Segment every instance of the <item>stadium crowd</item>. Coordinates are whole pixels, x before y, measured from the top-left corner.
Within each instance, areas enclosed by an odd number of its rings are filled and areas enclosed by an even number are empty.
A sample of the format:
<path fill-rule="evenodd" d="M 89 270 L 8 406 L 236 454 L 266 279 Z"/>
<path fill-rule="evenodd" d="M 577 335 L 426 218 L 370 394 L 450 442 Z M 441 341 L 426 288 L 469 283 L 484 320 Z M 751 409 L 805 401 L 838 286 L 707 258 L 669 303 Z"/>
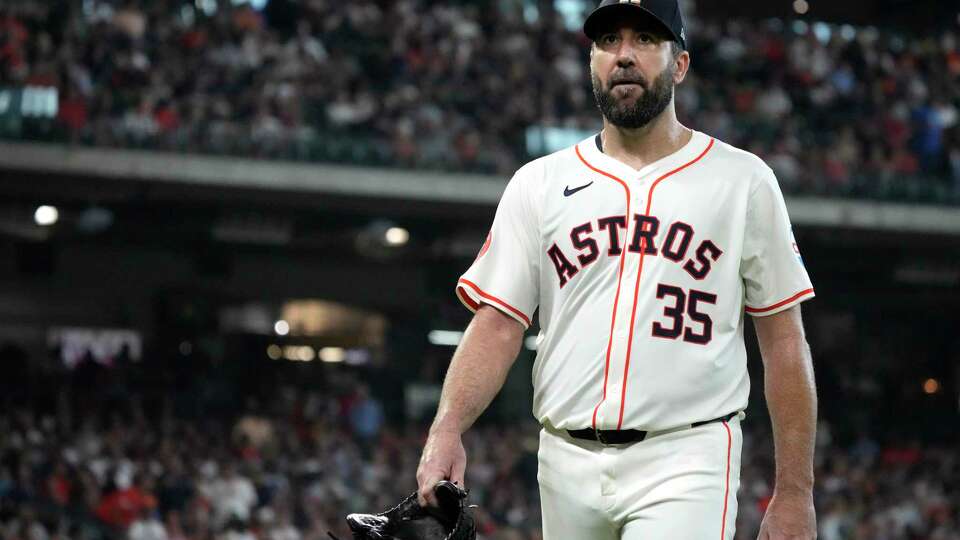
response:
<path fill-rule="evenodd" d="M 353 372 L 331 375 L 329 383 L 318 387 L 282 385 L 254 398 L 230 398 L 234 405 L 225 413 L 208 402 L 213 393 L 195 392 L 189 382 L 159 383 L 145 367 L 80 365 L 75 371 L 40 381 L 50 392 L 26 391 L 22 383 L 9 384 L 0 417 L 0 540 L 326 540 L 328 529 L 346 540 L 344 516 L 349 512 L 387 509 L 415 489 L 415 471 L 425 431 L 423 424 L 388 421 L 384 407 Z M 946 446 L 882 445 L 865 435 L 845 446 L 833 441 L 829 424 L 820 428 L 816 498 L 822 540 L 960 540 L 960 454 Z M 465 436 L 469 462 L 467 483 L 478 512 L 482 540 L 538 540 L 540 536 L 536 473 L 537 425 L 483 423 Z M 771 492 L 772 443 L 763 419 L 747 420 L 737 539 L 754 539 Z M 218 382 L 195 374 L 194 388 L 209 388 Z"/>
<path fill-rule="evenodd" d="M 526 134 L 540 127 L 570 128 L 585 133 L 598 127 L 587 67 L 588 44 L 575 24 L 545 1 L 534 8 L 521 2 L 432 2 L 425 0 L 333 2 L 271 0 L 262 12 L 238 2 L 23 0 L 0 5 L 0 85 L 56 86 L 60 91 L 58 131 L 66 139 L 100 145 L 124 145 L 293 159 L 338 160 L 369 164 L 479 171 L 508 175 L 531 157 Z M 960 198 L 960 46 L 957 33 L 946 30 L 911 38 L 882 30 L 785 22 L 714 21 L 697 19 L 689 2 L 693 71 L 677 93 L 681 118 L 696 128 L 767 158 L 788 191 L 862 196 Z"/>

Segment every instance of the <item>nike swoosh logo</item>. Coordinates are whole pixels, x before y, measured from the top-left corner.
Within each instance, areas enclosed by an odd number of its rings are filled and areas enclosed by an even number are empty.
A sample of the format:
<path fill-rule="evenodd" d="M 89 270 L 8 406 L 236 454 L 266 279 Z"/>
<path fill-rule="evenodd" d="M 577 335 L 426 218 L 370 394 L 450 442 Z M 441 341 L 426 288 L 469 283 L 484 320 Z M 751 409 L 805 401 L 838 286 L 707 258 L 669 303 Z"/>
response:
<path fill-rule="evenodd" d="M 585 185 L 572 189 L 569 188 L 569 186 L 566 186 L 564 192 L 564 197 L 568 197 L 586 188 L 591 186 L 594 182 L 592 181 Z"/>

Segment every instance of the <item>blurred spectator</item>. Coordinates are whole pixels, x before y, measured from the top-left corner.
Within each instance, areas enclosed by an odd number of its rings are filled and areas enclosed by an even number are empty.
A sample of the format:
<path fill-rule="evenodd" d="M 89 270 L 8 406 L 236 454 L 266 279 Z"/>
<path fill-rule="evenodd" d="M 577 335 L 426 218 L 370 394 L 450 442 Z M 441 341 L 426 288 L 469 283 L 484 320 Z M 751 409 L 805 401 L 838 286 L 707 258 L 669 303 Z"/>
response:
<path fill-rule="evenodd" d="M 51 500 L 61 507 L 66 506 L 70 501 L 72 485 L 68 475 L 67 467 L 64 462 L 59 461 L 54 465 L 54 469 L 47 480 L 47 493 Z"/>
<path fill-rule="evenodd" d="M 125 530 L 145 512 L 153 510 L 156 506 L 156 500 L 148 490 L 153 481 L 150 475 L 140 473 L 135 476 L 133 484 L 124 486 L 127 482 L 120 474 L 113 491 L 108 489 L 96 509 L 96 515 L 103 522 L 120 530 Z"/>
<path fill-rule="evenodd" d="M 236 411 L 236 416 L 262 418 L 273 426 L 277 444 L 265 446 L 260 460 L 248 461 L 240 451 L 245 441 L 233 436 L 236 423 L 226 420 L 173 418 L 103 424 L 84 401 L 69 412 L 82 421 L 69 423 L 19 412 L 0 414 L 0 454 L 8 457 L 4 463 L 20 463 L 15 477 L 10 466 L 0 466 L 0 534 L 4 539 L 51 540 L 66 530 L 84 528 L 87 539 L 170 540 L 324 540 L 328 529 L 346 539 L 343 517 L 349 512 L 384 509 L 415 489 L 415 471 L 422 443 L 422 426 L 411 429 L 382 423 L 378 444 L 366 455 L 358 438 L 343 430 L 359 403 L 372 400 L 361 384 L 347 393 L 358 397 L 353 408 L 316 407 L 307 421 L 298 408 L 263 411 L 249 399 L 251 409 Z M 960 540 L 960 498 L 955 488 L 960 480 L 960 455 L 952 447 L 906 443 L 881 445 L 869 431 L 861 431 L 847 448 L 836 443 L 831 426 L 822 423 L 818 440 L 816 501 L 822 538 L 840 540 Z M 481 540 L 501 539 L 540 540 L 536 474 L 537 425 L 479 425 L 463 437 L 470 462 L 466 478 L 477 508 Z M 772 493 L 772 437 L 761 419 L 747 424 L 744 443 L 737 540 L 753 540 Z M 308 392 L 285 388 L 292 403 L 306 403 Z M 97 520 L 110 526 L 98 534 Z M 517 441 L 510 445 L 490 444 L 497 440 Z M 143 394 L 144 388 L 133 385 L 130 390 Z M 133 417 L 144 416 L 134 405 Z"/>
<path fill-rule="evenodd" d="M 357 387 L 355 398 L 349 406 L 349 416 L 352 433 L 361 441 L 366 444 L 372 443 L 380 433 L 384 420 L 383 408 L 379 401 L 370 395 L 369 386 L 362 384 Z"/>
<path fill-rule="evenodd" d="M 261 451 L 275 443 L 275 434 L 273 425 L 270 419 L 261 413 L 259 403 L 252 399 L 248 401 L 247 413 L 239 419 L 234 429 L 233 436 L 242 458 L 247 461 L 258 461 L 261 457 Z"/>
<path fill-rule="evenodd" d="M 135 0 L 68 3 L 62 16 L 52 17 L 44 1 L 24 0 L 12 8 L 0 8 L 0 82 L 11 85 L 35 84 L 59 87 L 61 135 L 68 140 L 99 145 L 127 145 L 280 158 L 304 158 L 369 164 L 465 170 L 509 175 L 532 156 L 527 151 L 526 130 L 546 126 L 589 132 L 599 127 L 587 71 L 589 47 L 576 25 L 567 27 L 545 9 L 538 17 L 522 16 L 511 3 L 439 4 L 418 0 L 382 4 L 371 0 L 350 3 L 304 2 L 270 6 L 261 14 L 246 4 L 224 2 L 179 6 Z M 955 30 L 912 37 L 887 30 L 816 25 L 798 27 L 781 21 L 699 20 L 692 8 L 688 14 L 698 38 L 693 41 L 691 74 L 678 91 L 678 113 L 687 124 L 743 148 L 759 149 L 765 158 L 776 161 L 791 192 L 893 196 L 939 192 L 929 178 L 956 178 L 958 138 L 949 135 L 958 123 L 960 48 Z"/>
<path fill-rule="evenodd" d="M 180 513 L 176 511 L 171 511 L 166 514 L 165 526 L 164 528 L 167 534 L 168 540 L 188 540 L 181 521 Z"/>
<path fill-rule="evenodd" d="M 200 486 L 200 490 L 213 509 L 213 521 L 216 526 L 226 526 L 230 523 L 237 522 L 246 522 L 250 519 L 252 510 L 257 502 L 257 496 L 255 488 L 251 480 L 247 477 L 240 474 L 237 466 L 233 461 L 229 461 L 224 464 L 222 475 L 217 476 L 208 483 Z"/>
<path fill-rule="evenodd" d="M 81 135 L 87 125 L 88 117 L 88 107 L 87 102 L 72 86 L 67 89 L 65 97 L 60 100 L 58 111 L 58 119 L 63 126 L 67 131 L 71 140 L 77 140 Z"/>
<path fill-rule="evenodd" d="M 131 524 L 128 530 L 128 540 L 168 540 L 167 532 L 163 524 L 157 518 L 153 509 L 144 509 L 138 519 Z"/>
<path fill-rule="evenodd" d="M 266 536 L 267 540 L 301 540 L 302 536 L 293 524 L 289 513 L 285 510 L 280 510 L 275 514 L 268 508 L 261 510 L 269 517 L 260 519 L 266 526 Z"/>
<path fill-rule="evenodd" d="M 27 506 L 22 508 L 18 514 L 0 529 L 5 538 L 24 540 L 50 540 L 50 534 L 46 526 L 36 518 L 36 514 L 31 507 Z"/>

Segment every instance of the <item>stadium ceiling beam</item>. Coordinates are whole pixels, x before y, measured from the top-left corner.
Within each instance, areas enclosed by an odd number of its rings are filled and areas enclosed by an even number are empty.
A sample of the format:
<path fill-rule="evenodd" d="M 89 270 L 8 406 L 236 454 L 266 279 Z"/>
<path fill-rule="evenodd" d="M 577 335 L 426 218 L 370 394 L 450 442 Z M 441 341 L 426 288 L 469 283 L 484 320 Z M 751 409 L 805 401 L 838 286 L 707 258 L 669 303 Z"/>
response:
<path fill-rule="evenodd" d="M 147 183 L 205 187 L 215 189 L 297 193 L 346 198 L 377 199 L 444 205 L 495 206 L 505 186 L 506 178 L 485 175 L 446 173 L 247 159 L 240 158 L 82 147 L 36 143 L 0 142 L 0 171 L 48 174 L 80 183 L 96 178 L 134 185 Z M 960 210 L 954 207 L 914 204 L 788 196 L 787 202 L 794 225 L 801 226 L 913 233 L 930 233 L 960 236 Z M 4 180 L 8 184 L 15 175 L 3 174 Z"/>

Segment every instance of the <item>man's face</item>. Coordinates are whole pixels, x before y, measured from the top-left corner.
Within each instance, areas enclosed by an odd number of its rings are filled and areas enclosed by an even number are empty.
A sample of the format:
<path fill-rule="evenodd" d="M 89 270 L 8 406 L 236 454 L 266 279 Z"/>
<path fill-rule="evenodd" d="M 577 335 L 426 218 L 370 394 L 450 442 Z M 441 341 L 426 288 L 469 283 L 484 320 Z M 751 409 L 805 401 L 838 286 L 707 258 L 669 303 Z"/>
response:
<path fill-rule="evenodd" d="M 604 117 L 613 125 L 629 129 L 637 129 L 645 126 L 664 111 L 671 104 L 675 84 L 681 81 L 686 69 L 687 53 L 683 52 L 676 58 L 672 52 L 669 39 L 661 32 L 626 22 L 599 35 L 591 51 L 591 76 L 595 100 Z"/>

